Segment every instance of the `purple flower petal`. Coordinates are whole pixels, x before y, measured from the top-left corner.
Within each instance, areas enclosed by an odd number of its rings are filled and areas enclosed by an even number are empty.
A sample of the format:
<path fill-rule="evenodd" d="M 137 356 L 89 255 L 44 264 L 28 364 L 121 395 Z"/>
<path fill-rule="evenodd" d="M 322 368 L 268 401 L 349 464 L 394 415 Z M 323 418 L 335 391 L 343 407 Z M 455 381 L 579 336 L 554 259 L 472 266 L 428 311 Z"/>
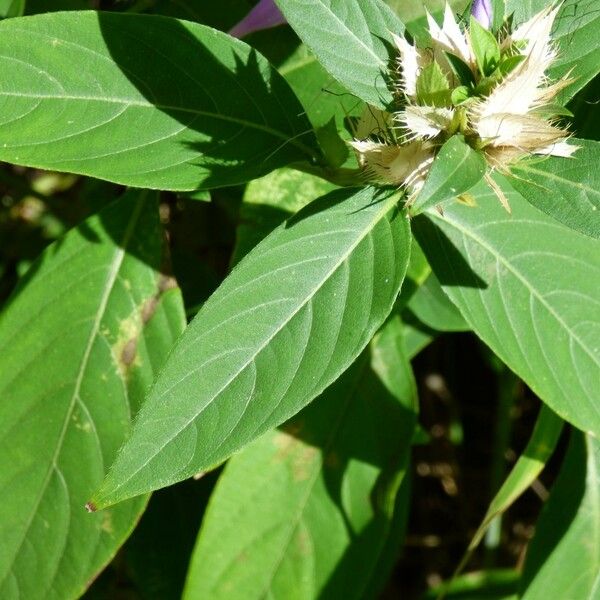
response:
<path fill-rule="evenodd" d="M 490 29 L 492 23 L 493 17 L 493 11 L 492 7 L 491 0 L 473 0 L 471 11 L 471 15 L 486 29 Z"/>
<path fill-rule="evenodd" d="M 241 38 L 253 32 L 274 27 L 283 24 L 287 22 L 273 0 L 261 0 L 244 18 L 231 29 L 228 33 L 234 37 Z"/>

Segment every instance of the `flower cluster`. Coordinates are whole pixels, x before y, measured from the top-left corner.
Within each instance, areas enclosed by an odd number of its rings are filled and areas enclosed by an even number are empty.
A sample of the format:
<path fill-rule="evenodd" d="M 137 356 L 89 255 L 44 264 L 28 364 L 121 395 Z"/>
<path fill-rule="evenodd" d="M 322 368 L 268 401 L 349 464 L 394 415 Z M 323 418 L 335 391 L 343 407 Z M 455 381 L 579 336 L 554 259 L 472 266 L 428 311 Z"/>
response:
<path fill-rule="evenodd" d="M 557 55 L 557 50 L 549 37 L 558 9 L 549 7 L 513 30 L 509 20 L 494 34 L 490 30 L 491 17 L 487 1 L 475 1 L 468 27 L 463 31 L 447 5 L 442 27 L 428 14 L 428 21 L 431 44 L 429 48 L 418 48 L 402 37 L 394 37 L 399 54 L 397 71 L 391 74 L 396 94 L 396 109 L 386 113 L 369 106 L 356 125 L 352 145 L 367 176 L 372 180 L 406 187 L 413 198 L 422 186 L 437 152 L 443 143 L 453 135 L 460 133 L 471 147 L 484 154 L 490 170 L 505 172 L 510 164 L 532 154 L 569 156 L 578 148 L 568 143 L 568 133 L 559 126 L 559 118 L 565 114 L 565 109 L 552 103 L 558 92 L 570 82 L 566 77 L 552 83 L 545 74 Z M 485 177 L 493 185 L 489 174 Z"/>

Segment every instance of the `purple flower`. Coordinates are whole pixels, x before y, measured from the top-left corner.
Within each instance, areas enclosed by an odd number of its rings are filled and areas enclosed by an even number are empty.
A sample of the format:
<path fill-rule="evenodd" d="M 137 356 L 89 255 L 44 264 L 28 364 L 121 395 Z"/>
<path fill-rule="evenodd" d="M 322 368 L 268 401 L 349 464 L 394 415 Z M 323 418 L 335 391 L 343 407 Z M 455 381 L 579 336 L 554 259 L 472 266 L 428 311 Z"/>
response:
<path fill-rule="evenodd" d="M 283 24 L 287 22 L 273 0 L 260 0 L 260 2 L 238 23 L 228 33 L 236 38 L 241 38 L 253 32 L 274 27 Z"/>
<path fill-rule="evenodd" d="M 485 28 L 489 30 L 492 23 L 493 17 L 493 12 L 491 0 L 473 0 L 471 11 L 471 15 Z"/>

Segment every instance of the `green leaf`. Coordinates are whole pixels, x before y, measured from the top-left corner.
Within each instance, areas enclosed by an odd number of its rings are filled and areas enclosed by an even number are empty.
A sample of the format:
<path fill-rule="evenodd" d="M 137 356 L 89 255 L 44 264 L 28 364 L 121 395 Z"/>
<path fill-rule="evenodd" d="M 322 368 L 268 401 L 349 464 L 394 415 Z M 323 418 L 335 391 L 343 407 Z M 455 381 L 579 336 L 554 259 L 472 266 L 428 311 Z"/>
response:
<path fill-rule="evenodd" d="M 599 493 L 600 469 L 600 442 L 596 439 L 574 431 L 568 452 L 558 478 L 551 491 L 550 497 L 537 524 L 535 535 L 528 550 L 521 585 L 520 597 L 524 600 L 546 600 L 550 589 L 554 598 L 571 598 L 579 600 L 596 600 L 600 589 L 600 497 Z"/>
<path fill-rule="evenodd" d="M 381 0 L 362 0 L 358 2 L 348 2 L 336 0 L 277 0 L 277 4 L 294 30 L 306 45 L 317 57 L 326 70 L 351 92 L 366 102 L 379 108 L 385 108 L 392 100 L 392 94 L 387 84 L 388 63 L 390 59 L 389 48 L 393 46 L 392 33 L 399 35 L 403 33 L 405 27 L 391 9 Z"/>
<path fill-rule="evenodd" d="M 482 76 L 490 76 L 499 65 L 501 56 L 500 48 L 495 36 L 481 25 L 472 15 L 470 21 L 469 30 L 470 44 L 474 54 L 477 65 Z"/>
<path fill-rule="evenodd" d="M 288 419 L 316 397 L 352 363 L 390 312 L 407 268 L 411 234 L 406 215 L 397 208 L 398 194 L 367 188 L 338 190 L 314 202 L 274 231 L 246 256 L 207 302 L 183 335 L 150 393 L 134 429 L 94 502 L 101 508 L 211 468 L 262 433 Z"/>
<path fill-rule="evenodd" d="M 2 105 L 0 159 L 17 164 L 84 174 L 128 185 L 182 191 L 242 183 L 294 161 L 308 160 L 317 155 L 316 141 L 299 102 L 279 74 L 259 55 L 246 44 L 205 26 L 163 17 L 86 11 L 41 15 L 24 19 L 10 19 L 0 23 L 0 101 Z"/>
<path fill-rule="evenodd" d="M 492 501 L 483 520 L 470 543 L 462 565 L 467 564 L 468 560 L 485 535 L 493 520 L 504 512 L 527 490 L 540 474 L 553 453 L 563 428 L 564 421 L 546 406 L 542 405 L 533 433 L 525 449 Z"/>
<path fill-rule="evenodd" d="M 301 44 L 277 69 L 289 84 L 302 104 L 311 123 L 317 128 L 324 126 L 334 117 L 338 128 L 342 128 L 345 118 L 350 115 L 360 116 L 364 104 L 360 101 L 330 75 L 319 62 L 314 54 L 309 50 L 305 44 Z"/>
<path fill-rule="evenodd" d="M 236 231 L 236 242 L 231 260 L 232 265 L 236 264 L 256 245 L 277 227 L 293 214 L 304 208 L 307 204 L 335 189 L 334 185 L 320 178 L 293 169 L 283 168 L 273 172 L 248 184 L 239 211 L 239 224 Z"/>
<path fill-rule="evenodd" d="M 430 207 L 460 195 L 469 190 L 481 180 L 486 170 L 485 160 L 481 154 L 475 151 L 465 142 L 463 137 L 455 134 L 442 147 L 435 159 L 423 187 L 418 194 L 411 210 L 411 214 L 415 215 Z"/>
<path fill-rule="evenodd" d="M 25 8 L 25 0 L 0 0 L 0 18 L 6 18 L 17 17 L 23 15 Z"/>
<path fill-rule="evenodd" d="M 492 193 L 483 184 L 472 192 L 477 200 L 476 208 L 454 203 L 444 207 L 444 217 L 433 211 L 412 221 L 419 241 L 445 291 L 470 326 L 499 357 L 531 387 L 533 391 L 559 415 L 584 430 L 600 435 L 600 415 L 597 399 L 598 382 L 600 378 L 600 347 L 597 342 L 600 329 L 600 314 L 598 310 L 598 282 L 600 278 L 600 247 L 598 242 L 565 228 L 534 208 L 517 193 L 510 191 L 505 181 L 498 179 L 512 207 L 512 216 L 505 211 Z"/>
<path fill-rule="evenodd" d="M 452 303 L 443 290 L 435 274 L 431 273 L 427 278 L 423 284 L 419 286 L 407 304 L 407 308 L 410 314 L 417 318 L 420 322 L 433 329 L 439 331 L 465 331 L 470 328 L 458 310 Z"/>
<path fill-rule="evenodd" d="M 92 578 L 107 564 L 135 525 L 146 503 L 142 497 L 100 514 L 88 515 L 83 507 L 92 491 L 99 485 L 130 428 L 130 422 L 172 344 L 186 324 L 179 289 L 172 289 L 171 281 L 160 274 L 162 237 L 155 198 L 130 193 L 83 223 L 47 249 L 33 265 L 0 317 L 0 345 L 7 350 L 0 357 L 0 486 L 3 492 L 0 504 L 0 595 L 3 599 L 74 598 L 82 594 Z"/>
<path fill-rule="evenodd" d="M 551 79 L 559 79 L 572 71 L 573 79 L 572 83 L 559 93 L 559 101 L 564 104 L 589 82 L 600 70 L 600 46 L 598 42 L 598 27 L 600 27 L 600 13 L 598 9 L 597 0 L 565 0 L 562 4 L 556 19 L 552 34 L 552 38 L 558 43 L 558 57 L 549 70 L 548 74 Z M 521 23 L 532 17 L 549 5 L 548 0 L 529 0 L 525 3 L 521 0 L 506 0 L 506 14 L 515 13 L 515 23 Z"/>
<path fill-rule="evenodd" d="M 569 142 L 580 147 L 571 158 L 550 157 L 519 162 L 514 165 L 511 170 L 514 176 L 509 179 L 510 184 L 521 194 L 535 206 L 565 225 L 594 238 L 600 239 L 600 173 L 597 167 L 600 160 L 600 142 L 575 139 Z"/>
<path fill-rule="evenodd" d="M 387 579 L 383 572 L 377 581 L 370 581 L 378 567 L 398 516 L 398 493 L 405 476 L 416 419 L 416 389 L 409 363 L 403 355 L 401 322 L 397 317 L 386 325 L 370 346 L 348 370 L 312 404 L 279 430 L 272 430 L 229 461 L 213 495 L 196 546 L 188 575 L 184 600 L 200 598 L 253 600 L 267 597 L 371 599 Z M 394 534 L 393 545 L 397 549 L 402 538 Z M 407 517 L 404 505 L 401 517 Z"/>
<path fill-rule="evenodd" d="M 348 158 L 349 154 L 348 146 L 344 141 L 338 131 L 338 127 L 334 116 L 326 125 L 318 128 L 315 132 L 327 163 L 333 168 L 337 168 L 343 165 Z"/>

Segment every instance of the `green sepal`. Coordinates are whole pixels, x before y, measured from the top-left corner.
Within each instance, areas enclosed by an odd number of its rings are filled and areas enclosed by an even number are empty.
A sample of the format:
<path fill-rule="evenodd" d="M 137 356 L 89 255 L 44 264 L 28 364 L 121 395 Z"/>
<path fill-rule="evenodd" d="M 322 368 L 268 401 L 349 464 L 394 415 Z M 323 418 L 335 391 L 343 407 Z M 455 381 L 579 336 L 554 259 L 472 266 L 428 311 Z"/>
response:
<path fill-rule="evenodd" d="M 436 62 L 435 61 L 423 68 L 417 79 L 416 86 L 416 92 L 419 103 L 439 107 L 449 106 L 450 102 L 450 86 L 446 76 Z"/>
<path fill-rule="evenodd" d="M 573 118 L 574 114 L 566 107 L 559 104 L 555 104 L 553 103 L 536 108 L 532 112 L 540 116 L 547 118 L 561 116 Z"/>

